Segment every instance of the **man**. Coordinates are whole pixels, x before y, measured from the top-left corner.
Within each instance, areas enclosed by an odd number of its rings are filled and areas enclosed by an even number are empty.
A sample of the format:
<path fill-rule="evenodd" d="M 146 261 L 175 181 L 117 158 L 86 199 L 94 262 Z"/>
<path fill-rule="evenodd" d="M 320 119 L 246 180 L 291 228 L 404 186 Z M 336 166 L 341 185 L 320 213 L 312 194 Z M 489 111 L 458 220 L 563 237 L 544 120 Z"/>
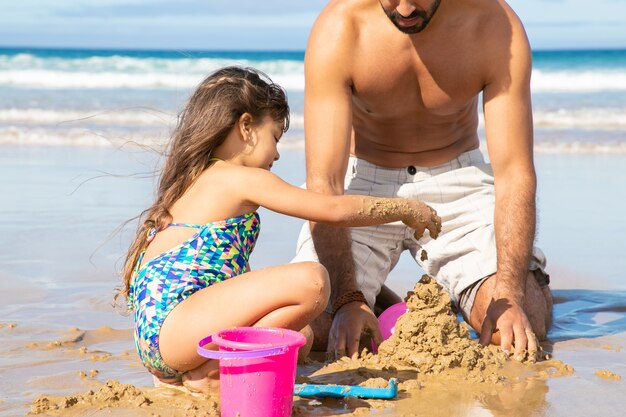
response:
<path fill-rule="evenodd" d="M 318 347 L 327 343 L 329 354 L 356 356 L 362 332 L 369 331 L 377 343 L 381 340 L 374 308 L 376 301 L 397 302 L 383 283 L 403 251 L 408 249 L 421 267 L 444 287 L 471 326 L 480 334 L 481 344 L 496 343 L 519 358 L 526 351 L 537 351 L 537 338 L 544 338 L 551 319 L 552 301 L 542 252 L 533 247 L 536 219 L 532 121 L 530 91 L 531 59 L 528 41 L 521 22 L 504 0 L 333 0 L 323 9 L 311 32 L 305 58 L 305 120 L 307 187 L 323 194 L 354 193 L 418 198 L 436 209 L 443 222 L 442 234 L 435 240 L 426 235 L 417 241 L 404 226 L 396 224 L 348 230 L 317 224 L 305 225 L 300 236 L 297 259 L 319 259 L 329 270 L 332 288 L 329 311 L 313 324 Z M 477 100 L 481 92 L 490 165 L 485 162 L 479 150 Z"/>

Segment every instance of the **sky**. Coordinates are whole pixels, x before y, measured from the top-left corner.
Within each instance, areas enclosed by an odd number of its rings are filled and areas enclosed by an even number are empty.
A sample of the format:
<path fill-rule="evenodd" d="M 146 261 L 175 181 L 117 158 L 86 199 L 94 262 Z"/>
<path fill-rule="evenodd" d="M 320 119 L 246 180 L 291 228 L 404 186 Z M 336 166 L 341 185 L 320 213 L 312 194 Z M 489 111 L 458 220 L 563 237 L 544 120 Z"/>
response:
<path fill-rule="evenodd" d="M 175 0 L 8 0 L 3 2 L 0 14 L 0 46 L 31 47 L 90 48 L 220 50 L 304 50 L 309 31 L 318 13 L 326 5 L 326 0 Z M 523 20 L 533 49 L 571 49 L 626 48 L 626 0 L 510 0 L 509 3 Z"/>

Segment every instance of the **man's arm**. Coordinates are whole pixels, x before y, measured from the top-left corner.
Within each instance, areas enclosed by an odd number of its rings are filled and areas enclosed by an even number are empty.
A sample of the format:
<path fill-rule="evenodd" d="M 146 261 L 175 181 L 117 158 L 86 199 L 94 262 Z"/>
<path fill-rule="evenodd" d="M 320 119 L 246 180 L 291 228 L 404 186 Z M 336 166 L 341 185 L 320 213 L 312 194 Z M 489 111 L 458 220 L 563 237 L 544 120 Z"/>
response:
<path fill-rule="evenodd" d="M 514 340 L 516 357 L 525 349 L 537 349 L 529 320 L 523 309 L 525 293 L 525 285 L 535 233 L 536 221 L 536 178 L 533 160 L 533 148 L 532 115 L 530 91 L 531 55 L 527 39 L 521 24 L 510 10 L 510 36 L 501 37 L 498 55 L 490 64 L 492 71 L 483 92 L 486 135 L 490 159 L 494 172 L 496 201 L 494 217 L 497 257 L 496 286 L 481 329 L 481 343 L 489 344 L 493 331 L 500 330 L 501 346 L 505 351 L 510 351 Z"/>
<path fill-rule="evenodd" d="M 340 195 L 344 193 L 344 179 L 350 148 L 350 139 L 352 131 L 352 95 L 349 68 L 352 53 L 350 21 L 337 13 L 334 7 L 327 7 L 317 20 L 311 32 L 305 58 L 305 147 L 307 171 L 307 188 L 320 193 Z M 321 263 L 328 269 L 331 285 L 330 306 L 334 305 L 339 297 L 357 290 L 349 229 L 341 229 L 326 225 L 311 223 L 311 231 L 315 248 Z M 356 301 L 344 304 L 335 314 L 329 336 L 328 351 L 331 355 L 340 356 L 346 353 L 351 356 L 358 354 L 359 339 L 363 328 L 370 328 L 377 343 L 381 340 L 376 318 L 367 305 Z"/>

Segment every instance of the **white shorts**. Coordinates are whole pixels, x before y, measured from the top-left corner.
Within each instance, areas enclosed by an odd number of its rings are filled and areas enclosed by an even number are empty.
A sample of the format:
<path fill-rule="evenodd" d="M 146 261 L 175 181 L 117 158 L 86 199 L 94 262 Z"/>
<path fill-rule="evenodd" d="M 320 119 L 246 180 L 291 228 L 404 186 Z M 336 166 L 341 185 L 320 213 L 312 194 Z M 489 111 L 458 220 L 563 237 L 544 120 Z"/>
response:
<path fill-rule="evenodd" d="M 384 168 L 355 157 L 350 157 L 345 180 L 345 194 L 358 194 L 385 197 L 399 197 L 419 199 L 434 208 L 442 220 L 442 232 L 436 240 L 426 236 L 416 241 L 412 230 L 400 222 L 374 226 L 351 228 L 352 245 L 357 285 L 366 297 L 369 306 L 373 308 L 375 300 L 389 273 L 397 263 L 402 252 L 408 250 L 425 273 L 435 278 L 442 287 L 448 291 L 453 301 L 469 317 L 475 293 L 470 296 L 462 296 L 465 289 L 497 272 L 497 263 L 494 224 L 495 191 L 492 169 L 479 150 L 471 150 L 445 164 L 431 168 L 415 166 L 404 168 Z M 297 254 L 292 262 L 309 261 L 318 261 L 308 223 L 304 223 L 298 240 Z M 545 275 L 546 258 L 539 248 L 534 248 L 529 270 L 540 269 Z M 427 259 L 422 260 L 422 251 L 426 251 Z"/>

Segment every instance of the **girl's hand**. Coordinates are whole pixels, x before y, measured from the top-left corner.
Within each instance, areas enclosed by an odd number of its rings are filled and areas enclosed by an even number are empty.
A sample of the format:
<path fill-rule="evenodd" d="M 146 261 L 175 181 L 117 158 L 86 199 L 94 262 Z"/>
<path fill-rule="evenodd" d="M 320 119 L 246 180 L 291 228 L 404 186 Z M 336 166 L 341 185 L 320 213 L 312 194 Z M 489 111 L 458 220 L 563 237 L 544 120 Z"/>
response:
<path fill-rule="evenodd" d="M 415 200 L 411 200 L 410 205 L 411 209 L 406 217 L 402 222 L 409 227 L 415 229 L 414 238 L 419 239 L 423 236 L 426 229 L 429 230 L 430 236 L 431 238 L 436 239 L 441 231 L 442 223 L 440 218 L 434 209 L 422 202 Z"/>

